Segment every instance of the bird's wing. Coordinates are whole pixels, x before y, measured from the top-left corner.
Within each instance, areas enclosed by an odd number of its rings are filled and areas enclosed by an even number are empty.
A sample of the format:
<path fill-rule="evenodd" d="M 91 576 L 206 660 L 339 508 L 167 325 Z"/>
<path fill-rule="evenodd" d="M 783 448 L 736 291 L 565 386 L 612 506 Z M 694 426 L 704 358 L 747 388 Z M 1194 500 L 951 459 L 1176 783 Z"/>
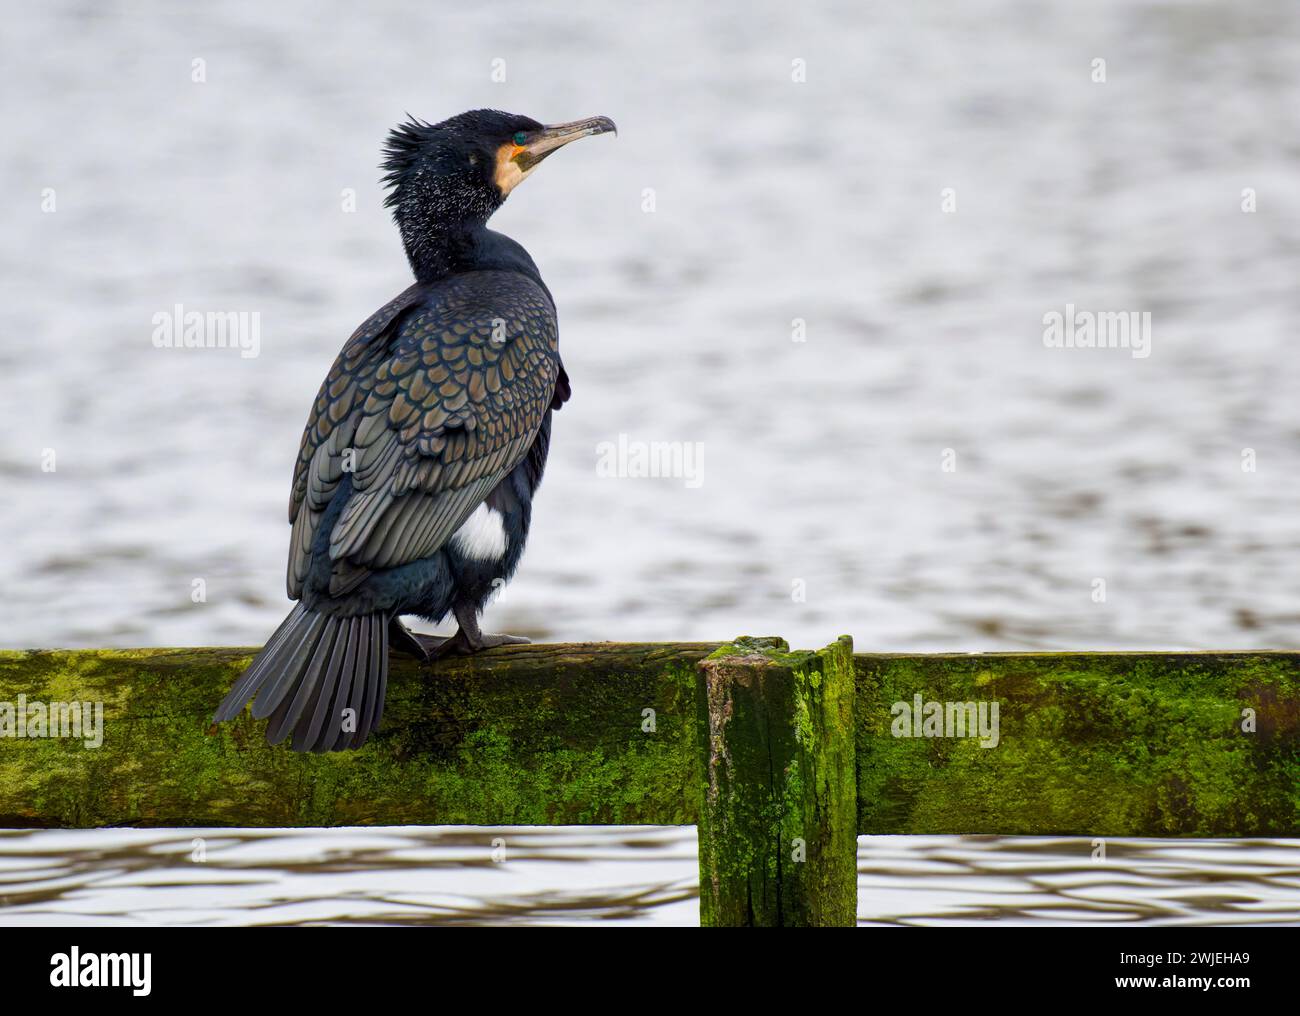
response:
<path fill-rule="evenodd" d="M 291 598 L 301 597 L 321 519 L 346 473 L 352 474 L 349 496 L 329 535 L 330 595 L 339 595 L 356 586 L 373 570 L 394 567 L 426 557 L 438 550 L 526 452 L 555 396 L 560 371 L 555 310 L 544 290 L 525 276 L 506 272 L 478 272 L 460 276 L 440 286 L 437 300 L 429 301 L 414 288 L 376 314 L 348 342 L 322 386 L 305 430 L 295 470 L 289 514 L 293 528 L 286 581 Z"/>

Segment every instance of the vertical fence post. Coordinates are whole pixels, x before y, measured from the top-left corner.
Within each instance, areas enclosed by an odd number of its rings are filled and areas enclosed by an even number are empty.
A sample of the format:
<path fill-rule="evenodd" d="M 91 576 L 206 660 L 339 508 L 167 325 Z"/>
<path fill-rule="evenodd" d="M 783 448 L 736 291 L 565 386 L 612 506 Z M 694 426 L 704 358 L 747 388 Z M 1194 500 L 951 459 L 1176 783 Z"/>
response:
<path fill-rule="evenodd" d="M 721 647 L 698 665 L 701 674 L 698 719 L 705 789 L 699 824 L 700 909 L 703 926 L 852 926 L 856 919 L 856 782 L 853 720 L 854 672 L 851 637 L 844 636 L 824 650 L 791 652 L 783 639 L 744 637 Z"/>

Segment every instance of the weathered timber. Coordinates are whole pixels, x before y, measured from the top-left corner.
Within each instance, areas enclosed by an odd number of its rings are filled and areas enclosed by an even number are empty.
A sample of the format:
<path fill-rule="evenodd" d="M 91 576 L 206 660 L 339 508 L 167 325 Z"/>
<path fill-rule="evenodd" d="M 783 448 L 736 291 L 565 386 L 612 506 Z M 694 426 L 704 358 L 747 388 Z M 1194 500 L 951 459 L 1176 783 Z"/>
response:
<path fill-rule="evenodd" d="M 1239 837 L 1300 835 L 1300 652 L 1060 652 L 857 656 L 857 752 L 859 831 L 868 834 L 965 833 Z M 974 737 L 894 737 L 894 703 L 914 703 L 918 694 L 924 701 L 999 703 L 999 736 L 996 748 L 983 748 Z"/>
<path fill-rule="evenodd" d="M 0 827 L 187 826 L 291 826 L 405 824 L 697 823 L 703 792 L 696 664 L 718 648 L 718 643 L 637 645 L 608 644 L 511 646 L 428 669 L 394 658 L 384 727 L 362 752 L 307 757 L 263 744 L 263 724 L 248 717 L 211 729 L 211 712 L 254 651 L 247 649 L 0 651 L 0 701 L 102 701 L 105 709 L 104 744 L 93 750 L 74 740 L 0 737 Z M 859 833 L 968 833 L 1187 836 L 1300 836 L 1300 653 L 1085 653 L 855 655 L 857 807 Z M 971 738 L 895 738 L 891 706 L 920 694 L 926 702 L 998 701 L 999 746 L 986 750 Z"/>
<path fill-rule="evenodd" d="M 103 746 L 89 749 L 79 740 L 0 737 L 0 827 L 189 826 L 300 826 L 446 824 L 694 824 L 701 794 L 695 742 L 695 663 L 717 647 L 717 643 L 507 646 L 426 669 L 394 656 L 382 730 L 360 751 L 307 756 L 264 744 L 264 724 L 246 711 L 240 719 L 214 727 L 209 723 L 216 704 L 255 652 L 250 649 L 169 649 L 0 652 L 0 701 L 104 702 Z"/>
<path fill-rule="evenodd" d="M 853 713 L 854 671 L 851 640 L 847 636 L 821 652 L 791 651 L 784 640 L 745 638 L 724 646 L 699 664 L 703 685 L 699 699 L 699 736 L 706 787 L 699 823 L 700 917 L 703 926 L 738 927 L 854 926 L 856 919 L 856 822 Z"/>

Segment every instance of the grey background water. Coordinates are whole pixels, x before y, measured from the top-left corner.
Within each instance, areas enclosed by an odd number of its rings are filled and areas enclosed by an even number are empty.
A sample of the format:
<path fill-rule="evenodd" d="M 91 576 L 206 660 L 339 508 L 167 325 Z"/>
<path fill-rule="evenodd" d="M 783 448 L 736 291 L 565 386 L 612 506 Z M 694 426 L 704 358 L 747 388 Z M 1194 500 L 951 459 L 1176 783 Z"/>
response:
<path fill-rule="evenodd" d="M 0 559 L 4 646 L 258 644 L 282 616 L 288 475 L 308 403 L 343 339 L 409 278 L 374 168 L 384 133 L 406 110 L 431 120 L 485 104 L 553 121 L 606 113 L 621 129 L 556 156 L 518 190 L 493 223 L 530 249 L 556 296 L 574 398 L 562 413 L 524 567 L 488 616 L 488 626 L 549 639 L 703 639 L 772 631 L 811 647 L 850 631 L 862 650 L 1300 647 L 1298 359 L 1289 351 L 1299 318 L 1300 12 L 1292 3 L 988 3 L 505 4 L 6 4 L 0 64 L 3 236 L 0 252 L 0 455 L 7 551 Z M 691 830 L 519 830 L 503 833 L 510 861 L 491 862 L 491 830 L 393 830 L 381 832 L 210 834 L 205 865 L 189 863 L 191 832 L 10 833 L 0 837 L 0 921 L 695 920 Z M 862 840 L 863 920 L 1300 920 L 1300 853 L 1292 843 L 1112 844 L 1107 866 L 1091 864 L 1088 841 Z M 1043 314 L 1077 308 L 1152 312 L 1152 354 L 1044 348 Z M 152 317 L 175 306 L 260 314 L 261 354 L 154 348 Z M 595 446 L 618 438 L 701 443 L 704 483 L 598 476 Z"/>

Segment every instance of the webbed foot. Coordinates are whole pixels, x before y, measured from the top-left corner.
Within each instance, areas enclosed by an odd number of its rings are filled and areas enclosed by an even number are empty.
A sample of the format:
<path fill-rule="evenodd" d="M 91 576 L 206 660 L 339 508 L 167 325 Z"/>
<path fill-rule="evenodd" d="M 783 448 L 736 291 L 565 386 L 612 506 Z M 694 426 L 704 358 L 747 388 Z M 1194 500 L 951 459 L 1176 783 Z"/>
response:
<path fill-rule="evenodd" d="M 468 656 L 485 649 L 508 645 L 530 644 L 530 639 L 520 636 L 474 632 L 474 637 L 468 636 L 464 628 L 460 628 L 455 635 L 443 640 L 439 646 L 430 650 L 430 661 L 455 656 Z"/>
<path fill-rule="evenodd" d="M 432 651 L 431 658 L 438 659 L 450 656 L 465 656 L 474 654 L 484 649 L 507 645 L 529 644 L 530 640 L 526 637 L 501 634 L 484 634 L 479 628 L 476 608 L 469 606 L 457 606 L 453 611 L 459 625 L 458 632 Z"/>

